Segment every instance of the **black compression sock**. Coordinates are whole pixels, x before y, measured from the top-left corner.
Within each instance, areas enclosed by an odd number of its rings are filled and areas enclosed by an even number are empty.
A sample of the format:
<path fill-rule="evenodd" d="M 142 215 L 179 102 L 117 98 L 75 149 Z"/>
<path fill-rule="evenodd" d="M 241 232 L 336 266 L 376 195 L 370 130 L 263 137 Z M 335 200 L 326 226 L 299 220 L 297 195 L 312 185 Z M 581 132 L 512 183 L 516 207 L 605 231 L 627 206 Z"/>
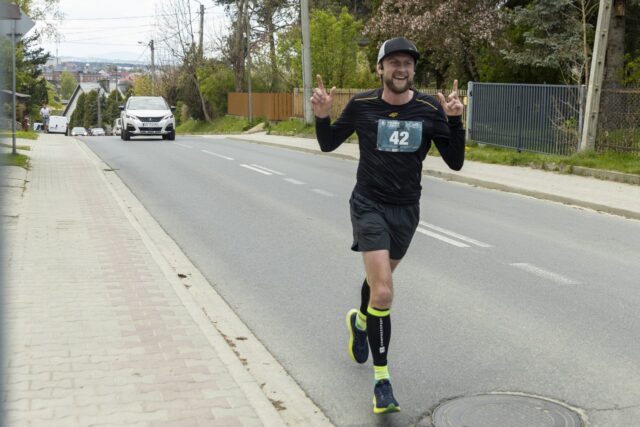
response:
<path fill-rule="evenodd" d="M 366 276 L 365 278 L 362 285 L 361 292 L 361 300 L 360 313 L 366 318 L 367 314 L 367 310 L 369 305 L 370 295 L 370 287 L 367 281 L 367 280 Z"/>
<path fill-rule="evenodd" d="M 373 360 L 374 366 L 387 366 L 387 357 L 390 340 L 391 330 L 390 309 L 377 309 L 369 306 L 367 310 L 367 333 Z"/>

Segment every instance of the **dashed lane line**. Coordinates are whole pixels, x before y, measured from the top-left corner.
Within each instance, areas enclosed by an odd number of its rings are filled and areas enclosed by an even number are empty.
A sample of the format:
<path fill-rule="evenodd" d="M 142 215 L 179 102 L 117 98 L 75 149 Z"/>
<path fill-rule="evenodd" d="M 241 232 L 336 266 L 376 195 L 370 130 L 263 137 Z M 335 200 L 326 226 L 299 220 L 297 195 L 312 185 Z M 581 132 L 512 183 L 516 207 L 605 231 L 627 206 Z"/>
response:
<path fill-rule="evenodd" d="M 216 153 L 205 150 L 200 150 L 204 153 L 221 158 L 225 159 L 226 160 L 234 160 L 234 158 L 233 158 Z"/>
<path fill-rule="evenodd" d="M 421 227 L 418 227 L 416 231 L 420 233 L 439 240 L 457 247 L 466 248 L 470 247 L 469 245 L 465 244 L 442 235 L 431 231 Z"/>
<path fill-rule="evenodd" d="M 258 168 L 276 175 L 280 175 L 281 176 L 285 175 L 284 173 L 273 170 L 260 165 L 255 164 L 251 164 L 252 167 Z"/>
<path fill-rule="evenodd" d="M 312 189 L 312 191 L 318 194 L 328 197 L 333 197 L 334 195 L 334 194 L 324 190 L 320 189 Z"/>
<path fill-rule="evenodd" d="M 556 283 L 563 285 L 577 285 L 580 283 L 572 279 L 564 276 L 538 267 L 532 264 L 526 263 L 511 263 L 510 265 L 537 276 Z"/>
<path fill-rule="evenodd" d="M 304 182 L 291 178 L 284 178 L 283 180 L 295 185 L 303 185 L 304 183 Z"/>
<path fill-rule="evenodd" d="M 462 241 L 468 243 L 481 247 L 486 248 L 492 247 L 491 245 L 471 238 L 454 232 L 432 224 L 428 223 L 424 221 L 419 221 L 420 225 L 427 228 Z"/>
<path fill-rule="evenodd" d="M 194 147 L 191 146 L 179 143 L 174 143 L 174 145 L 180 146 L 185 148 L 189 148 L 190 149 Z"/>
<path fill-rule="evenodd" d="M 256 168 L 252 166 L 245 164 L 241 164 L 240 166 L 254 171 L 260 173 L 267 175 L 272 175 L 272 173 L 261 169 Z"/>

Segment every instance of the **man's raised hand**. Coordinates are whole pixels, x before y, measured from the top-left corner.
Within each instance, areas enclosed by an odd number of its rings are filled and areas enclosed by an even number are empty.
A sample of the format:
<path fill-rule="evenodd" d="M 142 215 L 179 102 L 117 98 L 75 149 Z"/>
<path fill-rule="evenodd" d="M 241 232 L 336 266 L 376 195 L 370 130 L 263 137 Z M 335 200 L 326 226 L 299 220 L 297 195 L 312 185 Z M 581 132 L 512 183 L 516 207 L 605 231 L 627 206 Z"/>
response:
<path fill-rule="evenodd" d="M 331 88 L 330 92 L 328 94 L 325 88 L 320 75 L 316 75 L 318 86 L 314 90 L 310 100 L 311 100 L 312 105 L 315 116 L 319 118 L 325 118 L 329 116 L 331 111 L 333 96 L 336 90 L 335 86 Z"/>
<path fill-rule="evenodd" d="M 448 96 L 446 100 L 444 96 L 441 92 L 438 92 L 438 98 L 447 116 L 461 116 L 463 112 L 464 107 L 458 96 L 458 80 L 454 80 L 452 92 Z"/>

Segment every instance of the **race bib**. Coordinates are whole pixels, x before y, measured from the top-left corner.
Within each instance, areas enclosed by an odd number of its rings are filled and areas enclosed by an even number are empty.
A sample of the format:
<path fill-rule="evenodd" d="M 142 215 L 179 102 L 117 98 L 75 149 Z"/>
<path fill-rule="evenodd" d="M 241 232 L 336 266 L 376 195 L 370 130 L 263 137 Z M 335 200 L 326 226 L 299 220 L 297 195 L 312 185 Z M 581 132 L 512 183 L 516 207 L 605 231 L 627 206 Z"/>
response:
<path fill-rule="evenodd" d="M 414 152 L 420 147 L 422 140 L 422 121 L 405 121 L 381 119 L 378 121 L 377 142 L 377 147 L 379 151 L 398 152 Z"/>

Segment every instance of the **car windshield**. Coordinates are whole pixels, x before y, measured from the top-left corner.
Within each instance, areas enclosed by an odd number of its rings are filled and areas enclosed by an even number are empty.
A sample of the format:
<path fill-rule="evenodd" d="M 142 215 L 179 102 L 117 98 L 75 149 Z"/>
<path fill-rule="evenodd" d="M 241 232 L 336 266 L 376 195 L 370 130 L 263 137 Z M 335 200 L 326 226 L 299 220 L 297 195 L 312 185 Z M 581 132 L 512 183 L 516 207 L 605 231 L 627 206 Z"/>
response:
<path fill-rule="evenodd" d="M 84 128 L 80 127 L 74 127 L 73 130 L 75 132 L 84 132 L 85 130 Z"/>
<path fill-rule="evenodd" d="M 127 109 L 134 110 L 167 110 L 169 109 L 166 103 L 163 98 L 132 98 L 129 102 Z"/>

